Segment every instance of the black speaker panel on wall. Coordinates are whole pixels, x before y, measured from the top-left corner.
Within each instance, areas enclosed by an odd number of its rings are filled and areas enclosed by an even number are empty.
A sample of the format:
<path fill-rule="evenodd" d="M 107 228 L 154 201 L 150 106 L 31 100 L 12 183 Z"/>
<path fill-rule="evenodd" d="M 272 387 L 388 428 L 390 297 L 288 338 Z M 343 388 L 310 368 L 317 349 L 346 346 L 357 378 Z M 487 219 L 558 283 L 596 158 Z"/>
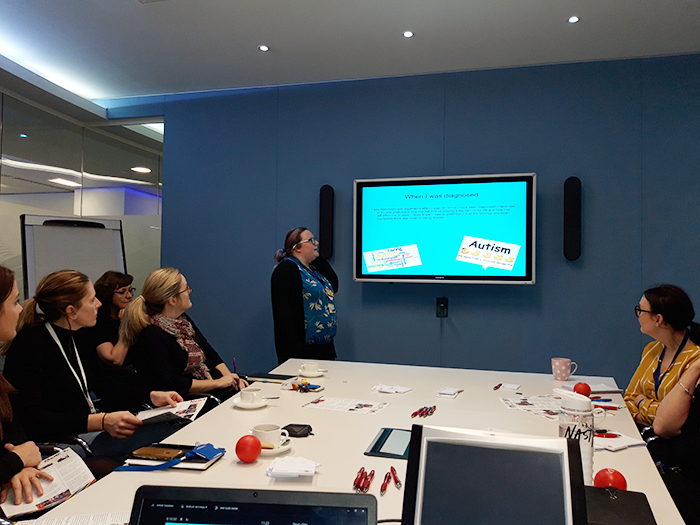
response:
<path fill-rule="evenodd" d="M 319 221 L 319 254 L 325 259 L 329 259 L 333 254 L 334 226 L 334 191 L 331 185 L 323 185 L 320 190 Z"/>
<path fill-rule="evenodd" d="M 581 182 L 579 178 L 575 177 L 569 177 L 564 184 L 564 256 L 571 261 L 577 260 L 581 255 Z"/>

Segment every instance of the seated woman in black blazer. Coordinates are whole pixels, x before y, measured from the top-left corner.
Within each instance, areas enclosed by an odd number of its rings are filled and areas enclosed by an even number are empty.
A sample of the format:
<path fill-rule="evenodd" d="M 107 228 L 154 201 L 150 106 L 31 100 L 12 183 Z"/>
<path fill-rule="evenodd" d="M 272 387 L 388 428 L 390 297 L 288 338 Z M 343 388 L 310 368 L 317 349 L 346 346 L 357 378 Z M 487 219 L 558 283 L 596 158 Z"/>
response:
<path fill-rule="evenodd" d="M 238 390 L 247 386 L 246 382 L 230 371 L 193 322 L 185 313 L 192 305 L 190 295 L 192 291 L 183 275 L 175 268 L 162 268 L 151 273 L 144 282 L 143 294 L 134 299 L 124 312 L 120 327 L 120 339 L 127 345 L 133 358 L 133 364 L 143 384 L 154 389 L 168 388 L 184 395 L 194 393 L 209 393 L 220 398 L 228 398 Z"/>
<path fill-rule="evenodd" d="M 15 392 L 12 386 L 0 373 L 0 486 L 0 504 L 5 502 L 10 487 L 14 490 L 14 502 L 20 505 L 23 492 L 27 504 L 33 501 L 33 487 L 39 496 L 44 495 L 40 479 L 54 480 L 51 476 L 35 468 L 41 460 L 40 450 L 32 441 L 27 441 L 23 428 L 13 421 L 13 413 L 8 394 Z M 16 328 L 22 307 L 19 303 L 19 291 L 12 271 L 0 265 L 0 340 L 8 343 L 16 336 Z"/>
<path fill-rule="evenodd" d="M 95 342 L 86 328 L 94 326 L 100 304 L 92 284 L 84 274 L 71 270 L 62 270 L 47 275 L 39 282 L 34 297 L 27 301 L 20 316 L 17 335 L 6 349 L 5 376 L 18 391 L 11 398 L 14 412 L 30 438 L 35 440 L 70 443 L 73 436 L 79 435 L 91 444 L 94 454 L 119 460 L 134 449 L 169 435 L 175 428 L 162 428 L 158 425 L 142 426 L 143 422 L 132 414 L 145 402 L 158 406 L 172 405 L 183 399 L 175 392 L 159 392 L 121 383 L 106 374 L 107 367 L 97 356 Z M 90 392 L 95 392 L 100 399 L 99 403 L 92 399 Z"/>

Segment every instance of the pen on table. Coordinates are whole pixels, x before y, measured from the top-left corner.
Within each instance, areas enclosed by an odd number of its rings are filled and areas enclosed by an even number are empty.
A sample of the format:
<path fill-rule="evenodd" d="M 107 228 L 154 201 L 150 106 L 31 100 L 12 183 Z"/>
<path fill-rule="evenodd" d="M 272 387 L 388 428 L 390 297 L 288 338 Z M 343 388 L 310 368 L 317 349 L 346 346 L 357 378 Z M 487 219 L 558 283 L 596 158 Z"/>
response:
<path fill-rule="evenodd" d="M 391 479 L 392 474 L 388 471 L 386 474 L 380 490 L 380 495 L 382 496 L 385 494 L 388 484 Z"/>
<path fill-rule="evenodd" d="M 236 360 L 234 356 L 232 359 L 233 369 L 233 373 L 237 373 L 236 362 Z"/>
<path fill-rule="evenodd" d="M 358 472 L 356 477 L 353 483 L 353 490 L 357 490 L 358 487 L 363 473 L 364 473 L 365 470 L 363 466 Z"/>
<path fill-rule="evenodd" d="M 606 410 L 618 410 L 619 408 L 618 406 L 600 405 L 598 405 L 594 404 L 594 408 L 602 408 Z"/>
<path fill-rule="evenodd" d="M 436 409 L 436 407 L 434 404 L 428 411 L 428 416 L 432 416 Z"/>
<path fill-rule="evenodd" d="M 602 398 L 599 396 L 594 396 L 590 397 L 590 399 L 595 401 L 602 402 L 612 402 L 612 399 L 610 398 Z"/>
<path fill-rule="evenodd" d="M 394 482 L 398 490 L 399 489 L 400 489 L 402 485 L 398 477 L 396 470 L 392 465 L 391 468 L 391 475 L 393 476 Z"/>
<path fill-rule="evenodd" d="M 367 472 L 365 471 L 364 470 L 360 476 L 360 479 L 357 486 L 356 491 L 357 493 L 361 493 L 363 489 L 363 487 L 366 481 L 367 476 Z"/>
<path fill-rule="evenodd" d="M 502 387 L 502 383 L 498 383 L 500 384 L 495 385 L 493 388 L 494 391 L 497 390 Z"/>
<path fill-rule="evenodd" d="M 374 476 L 375 472 L 374 470 L 371 470 L 369 474 L 366 478 L 363 484 L 362 491 L 363 493 L 367 493 Z"/>
<path fill-rule="evenodd" d="M 594 435 L 594 437 L 606 438 L 615 438 L 620 437 L 620 435 L 615 433 L 600 433 L 596 432 Z"/>

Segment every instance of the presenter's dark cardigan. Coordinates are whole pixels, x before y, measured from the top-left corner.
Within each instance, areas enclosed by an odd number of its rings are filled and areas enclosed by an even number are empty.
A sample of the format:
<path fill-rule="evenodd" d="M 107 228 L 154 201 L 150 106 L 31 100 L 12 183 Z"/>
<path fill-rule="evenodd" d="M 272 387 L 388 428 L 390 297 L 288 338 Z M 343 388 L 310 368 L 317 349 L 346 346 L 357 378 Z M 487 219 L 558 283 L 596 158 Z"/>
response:
<path fill-rule="evenodd" d="M 16 420 L 23 426 L 29 439 L 37 441 L 65 442 L 68 437 L 87 432 L 87 421 L 90 410 L 80 387 L 59 348 L 43 323 L 21 330 L 13 341 L 6 355 L 4 375 L 17 391 L 10 396 Z M 73 332 L 52 324 L 76 372 L 80 375 L 71 339 L 75 340 L 90 390 L 96 393 L 100 400 L 97 408 L 107 412 L 118 410 L 138 410 L 142 403 L 150 403 L 149 390 L 123 382 L 97 356 L 95 343 L 90 332 L 85 328 Z"/>
<path fill-rule="evenodd" d="M 302 295 L 302 285 L 299 267 L 292 261 L 285 259 L 276 266 L 271 276 L 271 295 L 274 325 L 275 343 L 278 359 L 280 364 L 291 358 L 330 360 L 336 359 L 336 354 L 333 341 L 326 344 L 306 344 L 304 317 L 304 307 Z M 320 256 L 311 263 L 330 283 L 336 294 L 338 290 L 338 277 L 328 262 Z"/>

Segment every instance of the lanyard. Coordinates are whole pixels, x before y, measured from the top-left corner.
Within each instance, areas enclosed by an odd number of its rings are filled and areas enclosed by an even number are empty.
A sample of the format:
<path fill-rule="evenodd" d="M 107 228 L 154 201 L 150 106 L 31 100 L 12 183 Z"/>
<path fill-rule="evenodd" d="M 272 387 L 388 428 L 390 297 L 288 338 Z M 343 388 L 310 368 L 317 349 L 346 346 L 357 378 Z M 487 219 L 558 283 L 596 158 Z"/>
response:
<path fill-rule="evenodd" d="M 334 293 L 332 288 L 330 284 L 327 280 L 318 270 L 307 267 L 301 263 L 297 258 L 291 257 L 290 259 L 297 264 L 300 270 L 306 272 L 309 276 L 317 281 L 323 288 L 326 295 L 332 303 L 334 297 Z"/>
<path fill-rule="evenodd" d="M 666 370 L 663 375 L 660 375 L 660 370 L 665 353 L 666 347 L 664 346 L 661 354 L 660 355 L 657 367 L 654 373 L 655 391 L 658 397 L 658 390 L 661 383 L 682 350 L 689 338 L 690 333 L 687 329 L 683 340 L 675 354 L 670 366 Z"/>
<path fill-rule="evenodd" d="M 79 385 L 82 392 L 89 406 L 91 414 L 97 413 L 88 391 L 86 378 L 80 357 L 74 339 L 71 337 L 77 361 L 82 378 L 82 382 L 71 364 L 59 339 L 51 324 L 47 321 L 45 325 L 47 329 L 60 349 L 65 360 Z"/>

